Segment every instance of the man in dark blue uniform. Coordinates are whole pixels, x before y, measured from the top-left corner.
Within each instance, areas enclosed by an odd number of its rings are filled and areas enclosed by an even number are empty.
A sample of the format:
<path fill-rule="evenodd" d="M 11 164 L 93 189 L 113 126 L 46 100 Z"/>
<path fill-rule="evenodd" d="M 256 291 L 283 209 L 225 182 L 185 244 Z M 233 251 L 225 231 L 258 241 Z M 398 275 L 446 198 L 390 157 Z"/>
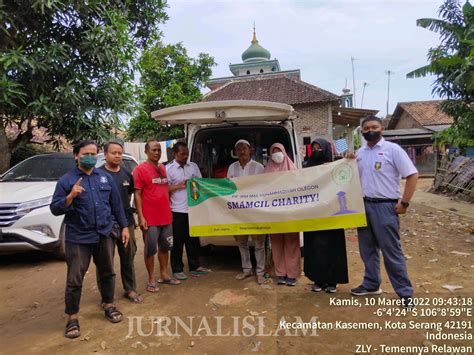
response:
<path fill-rule="evenodd" d="M 65 214 L 66 240 L 67 283 L 65 293 L 65 312 L 69 317 L 64 335 L 69 338 L 77 338 L 80 334 L 78 316 L 83 280 L 89 266 L 91 257 L 96 265 L 99 275 L 99 287 L 106 318 L 114 323 L 120 322 L 123 316 L 114 305 L 115 275 L 113 264 L 113 256 L 115 243 L 111 236 L 113 229 L 117 229 L 116 234 L 121 234 L 122 241 L 126 245 L 129 239 L 128 223 L 122 205 L 119 192 L 111 176 L 103 170 L 94 168 L 97 160 L 98 147 L 94 141 L 80 141 L 73 149 L 74 156 L 77 162 L 77 167 L 60 178 L 57 184 L 50 207 L 55 216 Z M 117 223 L 120 228 L 113 228 Z"/>

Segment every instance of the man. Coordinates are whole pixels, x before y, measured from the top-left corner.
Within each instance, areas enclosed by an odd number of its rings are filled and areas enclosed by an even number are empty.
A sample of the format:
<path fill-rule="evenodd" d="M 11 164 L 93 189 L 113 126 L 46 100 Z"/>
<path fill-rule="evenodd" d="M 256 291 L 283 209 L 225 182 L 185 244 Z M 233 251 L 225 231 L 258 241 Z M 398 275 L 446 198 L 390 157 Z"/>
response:
<path fill-rule="evenodd" d="M 382 121 L 373 115 L 362 120 L 362 133 L 368 145 L 361 148 L 356 157 L 358 165 L 367 218 L 368 226 L 358 229 L 360 254 L 365 266 L 365 272 L 362 284 L 358 287 L 351 290 L 352 295 L 360 296 L 381 293 L 380 285 L 381 281 L 380 272 L 380 250 L 383 254 L 384 262 L 390 281 L 398 296 L 402 298 L 405 307 L 411 307 L 412 303 L 413 288 L 409 279 L 405 260 L 400 241 L 399 230 L 399 214 L 405 214 L 415 190 L 418 177 L 417 170 L 404 150 L 398 145 L 384 140 L 382 136 L 383 128 Z M 406 183 L 403 195 L 400 200 L 400 177 L 406 178 Z"/>
<path fill-rule="evenodd" d="M 65 294 L 65 312 L 69 317 L 64 335 L 68 338 L 76 338 L 80 336 L 80 329 L 78 316 L 83 280 L 92 257 L 99 274 L 99 286 L 106 318 L 114 323 L 120 322 L 123 316 L 114 305 L 115 275 L 113 265 L 114 240 L 110 237 L 114 223 L 118 223 L 121 229 L 122 243 L 127 246 L 129 238 L 128 224 L 123 210 L 120 195 L 110 175 L 99 169 L 94 169 L 97 159 L 98 147 L 94 141 L 82 141 L 73 147 L 73 153 L 78 166 L 60 178 L 56 186 L 50 207 L 52 213 L 57 216 L 65 214 L 64 220 L 66 227 L 65 237 L 67 272 L 67 280 Z"/>
<path fill-rule="evenodd" d="M 199 239 L 195 237 L 191 238 L 189 234 L 189 226 L 186 184 L 189 179 L 202 177 L 198 166 L 192 162 L 188 162 L 189 150 L 187 146 L 184 142 L 177 142 L 173 147 L 173 154 L 174 158 L 173 162 L 167 165 L 166 168 L 170 192 L 170 203 L 173 219 L 173 231 L 174 237 L 173 244 L 173 248 L 171 252 L 171 264 L 173 275 L 177 280 L 185 280 L 189 277 L 183 272 L 184 267 L 183 260 L 183 246 L 185 246 L 189 269 L 192 276 L 196 277 L 203 274 L 207 274 L 211 271 L 200 266 L 199 257 L 199 250 L 200 246 Z"/>
<path fill-rule="evenodd" d="M 123 147 L 120 143 L 111 141 L 104 145 L 104 154 L 106 162 L 101 168 L 111 176 L 120 194 L 124 210 L 128 223 L 128 228 L 130 236 L 129 242 L 126 247 L 119 239 L 117 242 L 117 248 L 120 259 L 120 265 L 121 277 L 124 290 L 124 296 L 129 299 L 132 303 L 139 303 L 143 302 L 143 297 L 136 292 L 136 282 L 134 266 L 134 259 L 137 249 L 134 230 L 135 230 L 135 224 L 133 216 L 133 212 L 130 203 L 131 197 L 134 192 L 134 184 L 132 174 L 121 166 L 123 157 Z"/>
<path fill-rule="evenodd" d="M 246 139 L 239 139 L 234 146 L 235 152 L 239 160 L 231 164 L 228 170 L 227 177 L 230 178 L 260 174 L 264 172 L 264 168 L 263 165 L 251 159 L 251 145 Z M 246 236 L 234 236 L 234 237 L 238 244 L 241 257 L 241 261 L 243 271 L 236 276 L 236 280 L 242 280 L 252 275 L 252 266 L 250 256 L 248 241 L 249 236 L 245 235 Z M 265 280 L 264 278 L 265 268 L 265 235 L 256 235 L 252 236 L 255 247 L 255 251 L 257 282 L 259 284 L 263 284 Z"/>
<path fill-rule="evenodd" d="M 168 183 L 165 166 L 159 162 L 161 155 L 161 148 L 160 143 L 156 140 L 149 140 L 145 146 L 145 152 L 147 156 L 147 160 L 134 169 L 133 174 L 135 186 L 135 203 L 139 220 L 140 227 L 143 231 L 144 245 L 144 257 L 148 275 L 148 281 L 147 292 L 157 292 L 158 290 L 156 279 L 154 275 L 154 255 L 158 253 L 158 259 L 160 266 L 160 279 L 157 281 L 162 284 L 179 285 L 180 281 L 170 277 L 168 270 L 169 250 L 171 252 L 173 245 L 172 215 L 170 207 Z"/>

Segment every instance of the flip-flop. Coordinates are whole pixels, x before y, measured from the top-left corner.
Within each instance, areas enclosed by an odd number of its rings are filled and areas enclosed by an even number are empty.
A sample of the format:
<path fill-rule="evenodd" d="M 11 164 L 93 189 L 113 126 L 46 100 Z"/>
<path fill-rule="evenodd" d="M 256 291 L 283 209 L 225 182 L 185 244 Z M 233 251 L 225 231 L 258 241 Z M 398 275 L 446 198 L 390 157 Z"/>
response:
<path fill-rule="evenodd" d="M 131 301 L 133 303 L 142 303 L 144 299 L 143 296 L 142 296 L 136 292 L 135 291 L 135 296 L 131 296 L 130 293 L 132 292 L 124 292 L 124 297 Z"/>
<path fill-rule="evenodd" d="M 78 319 L 71 319 L 67 322 L 64 334 L 65 337 L 71 339 L 79 337 L 81 335 L 79 323 Z M 77 330 L 77 332 L 75 333 L 70 334 L 70 332 L 74 331 Z"/>
<path fill-rule="evenodd" d="M 159 291 L 159 289 L 155 282 L 154 284 L 148 284 L 147 287 L 146 291 L 148 292 L 155 293 Z"/>
<path fill-rule="evenodd" d="M 159 284 L 174 285 L 178 285 L 182 283 L 178 280 L 172 278 L 168 278 L 166 279 L 159 279 L 158 282 Z"/>

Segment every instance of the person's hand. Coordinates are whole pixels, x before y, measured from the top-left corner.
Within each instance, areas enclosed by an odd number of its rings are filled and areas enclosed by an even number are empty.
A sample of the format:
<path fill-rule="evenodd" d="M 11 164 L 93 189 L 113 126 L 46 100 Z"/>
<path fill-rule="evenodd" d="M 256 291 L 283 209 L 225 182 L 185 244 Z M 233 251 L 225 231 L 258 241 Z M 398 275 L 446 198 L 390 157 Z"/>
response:
<path fill-rule="evenodd" d="M 398 215 L 403 214 L 405 214 L 407 211 L 407 207 L 404 207 L 399 201 L 395 207 L 395 211 Z"/>
<path fill-rule="evenodd" d="M 351 152 L 352 153 L 347 153 L 344 157 L 348 159 L 356 159 L 356 155 L 355 154 Z"/>
<path fill-rule="evenodd" d="M 129 242 L 130 237 L 128 227 L 126 227 L 122 229 L 122 242 L 126 248 Z"/>
<path fill-rule="evenodd" d="M 79 178 L 73 186 L 71 191 L 69 195 L 73 199 L 80 195 L 81 193 L 85 191 L 85 189 L 81 186 L 82 178 L 83 177 Z"/>
<path fill-rule="evenodd" d="M 186 180 L 182 181 L 182 182 L 178 184 L 180 189 L 186 189 L 187 180 Z"/>
<path fill-rule="evenodd" d="M 146 219 L 144 217 L 139 219 L 139 225 L 141 230 L 144 231 L 148 230 L 148 225 Z"/>

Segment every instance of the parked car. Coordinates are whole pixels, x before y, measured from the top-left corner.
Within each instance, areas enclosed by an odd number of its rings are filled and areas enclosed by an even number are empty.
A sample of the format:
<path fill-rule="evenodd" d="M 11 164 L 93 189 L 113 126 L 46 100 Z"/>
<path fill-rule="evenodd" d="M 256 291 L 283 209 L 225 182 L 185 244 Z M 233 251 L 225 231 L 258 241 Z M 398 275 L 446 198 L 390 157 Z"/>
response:
<path fill-rule="evenodd" d="M 234 151 L 234 144 L 239 139 L 247 139 L 252 145 L 253 159 L 265 165 L 269 158 L 268 150 L 273 143 L 278 142 L 284 145 L 288 155 L 295 163 L 297 167 L 302 168 L 293 122 L 294 112 L 292 106 L 280 103 L 246 100 L 233 100 L 227 101 L 204 102 L 173 107 L 152 112 L 151 117 L 161 121 L 162 125 L 173 124 L 185 125 L 185 133 L 190 151 L 189 160 L 198 164 L 203 177 L 226 178 L 228 166 L 237 160 Z M 200 237 L 201 246 L 212 245 L 236 245 L 233 237 Z"/>
<path fill-rule="evenodd" d="M 72 153 L 52 153 L 33 156 L 23 161 L 10 169 L 0 176 L 0 252 L 17 252 L 33 250 L 38 250 L 55 253 L 59 258 L 64 258 L 64 242 L 65 226 L 63 222 L 65 216 L 55 216 L 51 213 L 49 208 L 57 181 L 60 177 L 75 167 L 76 163 Z M 138 165 L 137 161 L 130 155 L 124 153 L 123 160 L 124 167 L 131 171 Z M 100 152 L 96 166 L 99 167 L 105 164 L 104 156 Z"/>

